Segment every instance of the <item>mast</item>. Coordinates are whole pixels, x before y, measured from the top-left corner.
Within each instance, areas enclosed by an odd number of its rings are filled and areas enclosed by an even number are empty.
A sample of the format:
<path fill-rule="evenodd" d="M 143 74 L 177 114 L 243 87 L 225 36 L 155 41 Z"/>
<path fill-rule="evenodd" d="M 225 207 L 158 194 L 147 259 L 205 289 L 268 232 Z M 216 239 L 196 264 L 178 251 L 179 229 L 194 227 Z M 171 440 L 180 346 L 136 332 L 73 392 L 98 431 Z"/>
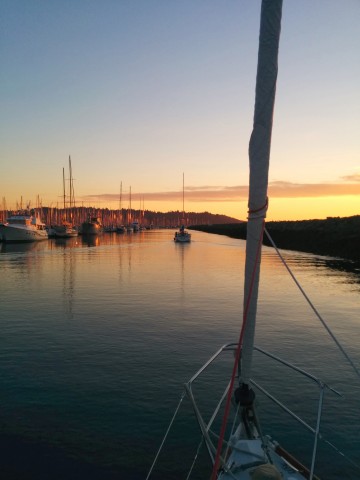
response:
<path fill-rule="evenodd" d="M 3 214 L 2 222 L 5 223 L 6 219 L 7 213 L 6 198 L 4 197 L 2 197 Z"/>
<path fill-rule="evenodd" d="M 183 174 L 183 218 L 185 218 L 184 207 L 184 171 Z"/>
<path fill-rule="evenodd" d="M 64 210 L 63 215 L 63 220 L 67 219 L 66 218 L 66 200 L 65 183 L 65 179 L 64 166 L 63 169 L 63 206 Z"/>
<path fill-rule="evenodd" d="M 256 89 L 253 129 L 249 145 L 250 180 L 249 185 L 248 214 L 246 252 L 243 323 L 243 340 L 240 379 L 240 384 L 248 385 L 250 379 L 255 330 L 262 243 L 265 220 L 268 204 L 267 196 L 269 163 L 273 117 L 278 67 L 278 54 L 281 25 L 282 5 L 282 0 L 262 0 Z"/>
<path fill-rule="evenodd" d="M 129 216 L 128 223 L 131 224 L 132 218 L 132 213 L 131 198 L 131 187 L 130 185 L 129 201 L 130 205 L 129 206 Z"/>
<path fill-rule="evenodd" d="M 183 225 L 185 225 L 187 223 L 185 217 L 184 200 L 184 171 L 183 173 L 183 180 L 182 197 L 182 201 L 183 207 L 182 214 L 182 218 L 180 223 Z"/>
<path fill-rule="evenodd" d="M 71 222 L 73 222 L 73 218 L 75 207 L 75 202 L 74 187 L 73 180 L 72 167 L 71 158 L 69 154 L 69 181 L 70 209 L 70 214 Z"/>
<path fill-rule="evenodd" d="M 141 221 L 142 225 L 144 223 L 145 213 L 145 206 L 144 195 L 142 198 L 142 206 L 141 217 Z"/>
<path fill-rule="evenodd" d="M 72 207 L 72 182 L 71 165 L 71 159 L 69 155 L 69 201 L 70 211 Z"/>
<path fill-rule="evenodd" d="M 121 224 L 123 223 L 122 208 L 122 182 L 121 180 L 120 187 L 119 204 L 119 216 Z"/>

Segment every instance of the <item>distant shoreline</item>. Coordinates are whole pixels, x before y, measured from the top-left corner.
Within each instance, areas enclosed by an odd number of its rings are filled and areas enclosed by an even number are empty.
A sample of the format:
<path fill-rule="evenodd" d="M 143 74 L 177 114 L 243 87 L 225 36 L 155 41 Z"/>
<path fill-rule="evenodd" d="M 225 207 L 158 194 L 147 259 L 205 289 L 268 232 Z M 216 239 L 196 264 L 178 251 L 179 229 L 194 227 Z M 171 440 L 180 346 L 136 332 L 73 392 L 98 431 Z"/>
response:
<path fill-rule="evenodd" d="M 360 215 L 349 217 L 330 217 L 324 220 L 278 221 L 271 221 L 266 223 L 266 228 L 278 248 L 283 249 L 300 251 L 325 256 L 337 257 L 353 261 L 360 262 Z M 247 222 L 239 223 L 193 226 L 189 228 L 210 233 L 225 235 L 233 238 L 246 239 L 246 230 Z M 272 246 L 265 234 L 264 239 L 264 245 Z"/>

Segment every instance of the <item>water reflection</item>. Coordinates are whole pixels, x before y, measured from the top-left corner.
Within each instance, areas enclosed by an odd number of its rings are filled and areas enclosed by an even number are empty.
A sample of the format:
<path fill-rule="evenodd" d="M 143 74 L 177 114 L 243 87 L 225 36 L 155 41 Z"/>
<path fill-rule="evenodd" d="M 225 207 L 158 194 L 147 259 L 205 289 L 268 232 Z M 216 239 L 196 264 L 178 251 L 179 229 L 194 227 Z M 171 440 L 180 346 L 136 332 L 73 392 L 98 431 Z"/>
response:
<path fill-rule="evenodd" d="M 179 257 L 180 270 L 180 286 L 181 296 L 180 296 L 182 303 L 184 303 L 185 297 L 185 257 L 187 253 L 187 251 L 190 247 L 190 243 L 180 243 L 182 242 L 176 243 L 174 241 L 175 248 Z"/>
<path fill-rule="evenodd" d="M 133 235 L 118 234 L 114 232 L 108 232 L 100 236 L 98 235 L 82 235 L 79 237 L 82 244 L 91 247 L 97 247 L 101 245 L 113 245 L 125 241 L 130 243 Z M 140 238 L 140 234 L 135 236 Z"/>
<path fill-rule="evenodd" d="M 113 465 L 119 473 L 133 469 L 132 454 L 136 450 L 139 459 L 148 449 L 149 441 L 159 445 L 167 424 L 159 426 L 159 409 L 153 411 L 153 405 L 161 405 L 167 415 L 177 403 L 182 385 L 220 345 L 238 337 L 241 322 L 244 245 L 243 241 L 196 233 L 196 243 L 174 244 L 172 231 L 160 230 L 131 235 L 106 234 L 96 237 L 51 240 L 37 244 L 2 245 L 0 258 L 1 280 L 1 324 L 0 349 L 5 360 L 0 365 L 2 381 L 0 420 L 4 430 L 23 433 L 35 444 L 39 438 L 60 446 L 64 452 L 77 458 L 90 458 L 95 449 L 99 453 L 93 463 Z M 300 304 L 283 267 L 269 247 L 264 252 L 261 286 L 263 293 L 259 307 L 258 345 L 303 366 L 324 372 L 329 377 L 350 386 L 352 377 L 340 371 L 337 353 L 326 352 L 329 341 L 319 340 L 321 327 L 309 320 L 308 307 Z M 283 252 L 287 261 L 305 281 L 306 290 L 315 294 L 320 310 L 327 310 L 336 328 L 358 357 L 358 292 L 347 285 L 354 275 L 344 273 L 345 262 L 287 251 Z M 277 388 L 290 396 L 289 389 L 294 388 L 294 398 L 298 398 L 299 385 L 283 385 L 279 376 Z M 347 414 L 358 409 L 358 394 Z M 355 445 L 358 431 L 346 438 Z M 336 415 L 346 412 L 337 406 Z M 336 301 L 333 308 L 329 305 L 334 297 Z M 63 429 L 64 417 L 69 428 Z M 328 424 L 333 425 L 333 415 Z"/>
<path fill-rule="evenodd" d="M 63 255 L 63 266 L 62 287 L 64 311 L 67 319 L 73 319 L 73 306 L 75 287 L 75 266 L 76 264 L 75 253 L 73 249 L 70 249 L 67 251 L 64 250 Z"/>
<path fill-rule="evenodd" d="M 320 272 L 330 275 L 337 275 L 344 283 L 353 284 L 360 284 L 360 263 L 353 261 L 339 258 L 318 256 L 314 254 L 285 250 L 281 250 L 281 254 L 289 267 L 313 272 L 314 268 Z M 273 248 L 265 247 L 263 251 L 263 262 L 272 268 L 277 269 L 282 267 L 282 263 L 280 259 Z"/>
<path fill-rule="evenodd" d="M 37 242 L 30 242 L 28 243 L 1 243 L 1 246 L 0 253 L 25 253 L 31 251 L 29 250 L 34 250 L 39 247 L 39 243 Z"/>
<path fill-rule="evenodd" d="M 337 272 L 341 272 L 345 274 L 344 279 L 346 278 L 346 283 L 351 283 L 360 284 L 360 263 L 354 262 L 347 260 L 332 258 L 317 258 L 312 265 L 316 266 L 325 267 L 330 270 Z"/>
<path fill-rule="evenodd" d="M 81 241 L 83 245 L 85 245 L 89 247 L 95 247 L 100 246 L 100 237 L 96 235 L 82 235 L 81 237 Z"/>

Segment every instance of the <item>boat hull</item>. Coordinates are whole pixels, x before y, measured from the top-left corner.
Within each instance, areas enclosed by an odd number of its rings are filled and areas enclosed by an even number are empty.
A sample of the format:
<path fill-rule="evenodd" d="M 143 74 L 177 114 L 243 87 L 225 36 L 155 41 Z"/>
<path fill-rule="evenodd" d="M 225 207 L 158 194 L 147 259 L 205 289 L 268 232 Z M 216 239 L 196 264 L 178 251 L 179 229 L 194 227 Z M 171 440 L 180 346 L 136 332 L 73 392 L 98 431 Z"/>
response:
<path fill-rule="evenodd" d="M 191 234 L 190 234 L 187 232 L 181 233 L 183 232 L 176 232 L 174 237 L 174 241 L 177 243 L 187 243 L 191 242 Z"/>
<path fill-rule="evenodd" d="M 11 226 L 6 224 L 4 225 L 0 225 L 0 236 L 3 242 L 33 242 L 40 241 L 48 239 L 48 234 L 46 230 L 39 230 L 30 228 L 26 228 L 15 226 Z"/>
<path fill-rule="evenodd" d="M 140 227 L 138 222 L 137 221 L 133 221 L 135 222 L 132 222 L 131 227 L 133 230 L 133 232 L 138 232 L 140 231 Z"/>
<path fill-rule="evenodd" d="M 85 235 L 99 235 L 103 233 L 103 229 L 102 226 L 96 223 L 92 223 L 86 222 L 82 224 L 82 234 Z"/>
<path fill-rule="evenodd" d="M 55 234 L 55 238 L 71 238 L 76 237 L 78 236 L 78 232 L 76 230 L 72 230 L 70 231 L 60 232 L 56 232 Z"/>

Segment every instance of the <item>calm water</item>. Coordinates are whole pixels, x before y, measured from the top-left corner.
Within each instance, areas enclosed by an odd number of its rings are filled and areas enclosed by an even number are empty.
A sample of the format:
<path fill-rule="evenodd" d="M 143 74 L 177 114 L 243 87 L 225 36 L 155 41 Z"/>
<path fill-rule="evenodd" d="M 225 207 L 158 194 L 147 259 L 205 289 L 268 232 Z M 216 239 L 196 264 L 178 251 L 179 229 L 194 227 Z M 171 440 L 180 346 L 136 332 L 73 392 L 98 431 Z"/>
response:
<path fill-rule="evenodd" d="M 161 230 L 129 235 L 108 234 L 89 241 L 83 238 L 50 241 L 29 245 L 0 245 L 1 304 L 0 371 L 0 471 L 5 479 L 144 479 L 182 393 L 182 385 L 222 344 L 237 341 L 241 321 L 244 251 L 244 241 L 194 231 L 192 244 L 173 244 L 173 231 Z M 323 417 L 324 435 L 360 464 L 359 414 L 360 383 L 300 295 L 284 268 L 270 249 L 264 248 L 256 344 L 310 371 L 344 394 L 344 399 L 329 395 L 325 398 L 326 410 Z M 360 369 L 360 272 L 344 262 L 291 252 L 283 253 L 304 289 Z M 152 478 L 185 478 L 200 438 L 190 406 L 185 401 Z M 297 379 L 288 380 L 280 370 L 270 371 L 256 354 L 253 375 L 269 385 L 298 411 L 314 420 L 313 393 Z M 275 438 L 307 462 L 310 442 L 306 433 L 297 433 L 298 427 L 279 414 L 277 423 L 267 412 L 267 401 L 258 395 L 259 409 L 265 434 L 269 426 Z M 322 443 L 317 473 L 328 479 L 360 479 L 360 472 Z M 206 411 L 216 394 L 216 382 L 226 375 L 230 375 L 230 364 L 223 360 L 198 388 L 198 395 Z M 193 478 L 209 478 L 206 453 L 202 452 Z M 295 433 L 293 440 L 286 440 L 288 433 Z"/>

